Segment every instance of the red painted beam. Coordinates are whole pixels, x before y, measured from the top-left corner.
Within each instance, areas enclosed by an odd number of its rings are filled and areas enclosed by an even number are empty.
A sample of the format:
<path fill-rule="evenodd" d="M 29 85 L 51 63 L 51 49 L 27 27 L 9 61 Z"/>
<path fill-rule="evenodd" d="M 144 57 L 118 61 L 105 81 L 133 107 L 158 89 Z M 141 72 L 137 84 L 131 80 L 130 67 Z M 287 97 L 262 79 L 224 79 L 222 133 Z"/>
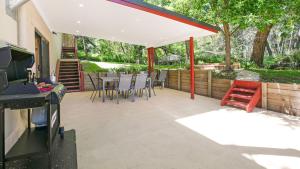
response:
<path fill-rule="evenodd" d="M 127 0 L 107 0 L 109 1 L 126 6 L 143 11 L 150 13 L 167 18 L 183 23 L 193 26 L 203 29 L 213 32 L 217 33 L 218 31 L 218 30 L 211 28 L 196 22 L 194 22 L 190 20 L 183 18 L 167 13 L 157 10 L 147 7 L 137 3 L 131 2 Z"/>
<path fill-rule="evenodd" d="M 195 89 L 195 84 L 194 69 L 194 38 L 192 37 L 191 36 L 189 41 L 190 49 L 190 87 L 191 99 L 194 99 Z"/>

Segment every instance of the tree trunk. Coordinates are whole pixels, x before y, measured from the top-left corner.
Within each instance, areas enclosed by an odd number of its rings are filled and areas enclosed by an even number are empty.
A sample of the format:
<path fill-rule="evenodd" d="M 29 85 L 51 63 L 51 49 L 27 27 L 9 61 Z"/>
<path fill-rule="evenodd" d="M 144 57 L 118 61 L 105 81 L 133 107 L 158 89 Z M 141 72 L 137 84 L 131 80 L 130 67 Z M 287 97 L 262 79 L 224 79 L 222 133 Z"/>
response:
<path fill-rule="evenodd" d="M 266 45 L 269 56 L 273 56 L 273 54 L 272 50 L 270 46 L 270 42 L 269 44 L 268 40 Z"/>
<path fill-rule="evenodd" d="M 226 23 L 223 23 L 224 32 L 225 44 L 225 50 L 226 54 L 225 56 L 226 70 L 231 70 L 231 35 L 230 31 L 229 24 L 225 22 Z"/>
<path fill-rule="evenodd" d="M 271 30 L 273 25 L 267 25 L 262 31 L 260 30 L 257 31 L 254 41 L 253 45 L 253 49 L 252 53 L 251 60 L 255 62 L 255 64 L 259 66 L 260 67 L 264 66 L 263 65 L 264 54 L 268 36 Z"/>
<path fill-rule="evenodd" d="M 86 45 L 85 37 L 82 37 L 83 42 L 83 46 L 85 54 L 86 59 L 88 57 L 88 53 Z"/>

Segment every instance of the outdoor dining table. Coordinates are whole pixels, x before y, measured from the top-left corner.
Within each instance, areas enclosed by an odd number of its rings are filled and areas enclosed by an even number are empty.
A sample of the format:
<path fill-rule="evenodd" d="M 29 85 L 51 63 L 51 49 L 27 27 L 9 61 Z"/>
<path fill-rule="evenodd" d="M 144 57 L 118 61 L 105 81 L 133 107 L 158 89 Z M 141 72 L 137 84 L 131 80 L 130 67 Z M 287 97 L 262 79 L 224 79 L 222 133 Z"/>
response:
<path fill-rule="evenodd" d="M 109 83 L 115 83 L 119 81 L 119 77 L 108 77 L 104 76 L 106 77 L 99 77 L 98 86 L 101 82 L 102 83 L 102 87 L 101 89 L 99 88 L 100 91 L 102 89 L 102 102 L 105 102 L 105 89 L 106 89 L 105 85 Z M 147 83 L 149 83 L 149 87 L 148 89 L 149 93 L 149 97 L 151 97 L 151 78 L 149 78 L 151 77 L 147 78 Z M 99 93 L 99 98 L 100 96 L 100 92 Z"/>

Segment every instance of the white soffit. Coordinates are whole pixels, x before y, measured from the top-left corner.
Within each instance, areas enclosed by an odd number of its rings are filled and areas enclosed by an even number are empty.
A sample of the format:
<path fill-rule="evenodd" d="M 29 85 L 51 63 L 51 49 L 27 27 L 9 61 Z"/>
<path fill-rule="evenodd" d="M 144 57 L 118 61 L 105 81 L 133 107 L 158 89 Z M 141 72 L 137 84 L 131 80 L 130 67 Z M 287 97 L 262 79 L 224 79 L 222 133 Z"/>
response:
<path fill-rule="evenodd" d="M 184 23 L 148 12 L 105 0 L 33 0 L 36 7 L 52 31 L 78 35 L 104 39 L 149 47 L 158 47 L 173 43 L 187 40 L 191 37 L 198 37 L 212 35 L 214 32 Z"/>

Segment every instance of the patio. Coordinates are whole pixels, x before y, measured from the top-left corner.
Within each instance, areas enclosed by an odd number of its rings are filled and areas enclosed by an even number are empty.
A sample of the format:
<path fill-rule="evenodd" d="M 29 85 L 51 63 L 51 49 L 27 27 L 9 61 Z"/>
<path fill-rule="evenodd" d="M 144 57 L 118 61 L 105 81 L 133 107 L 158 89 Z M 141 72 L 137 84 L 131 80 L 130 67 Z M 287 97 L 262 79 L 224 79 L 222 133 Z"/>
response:
<path fill-rule="evenodd" d="M 67 94 L 62 103 L 62 119 L 66 130 L 75 129 L 77 136 L 78 164 L 80 169 L 188 169 L 289 169 L 295 169 L 300 168 L 300 148 L 299 141 L 300 127 L 299 118 L 256 108 L 254 113 L 247 113 L 243 110 L 227 107 L 221 107 L 219 100 L 196 95 L 195 100 L 189 99 L 189 93 L 168 89 L 157 89 L 157 95 L 148 100 L 139 98 L 133 103 L 122 98 L 118 106 L 114 100 L 103 103 L 98 99 L 93 103 L 89 100 L 90 92 Z"/>

